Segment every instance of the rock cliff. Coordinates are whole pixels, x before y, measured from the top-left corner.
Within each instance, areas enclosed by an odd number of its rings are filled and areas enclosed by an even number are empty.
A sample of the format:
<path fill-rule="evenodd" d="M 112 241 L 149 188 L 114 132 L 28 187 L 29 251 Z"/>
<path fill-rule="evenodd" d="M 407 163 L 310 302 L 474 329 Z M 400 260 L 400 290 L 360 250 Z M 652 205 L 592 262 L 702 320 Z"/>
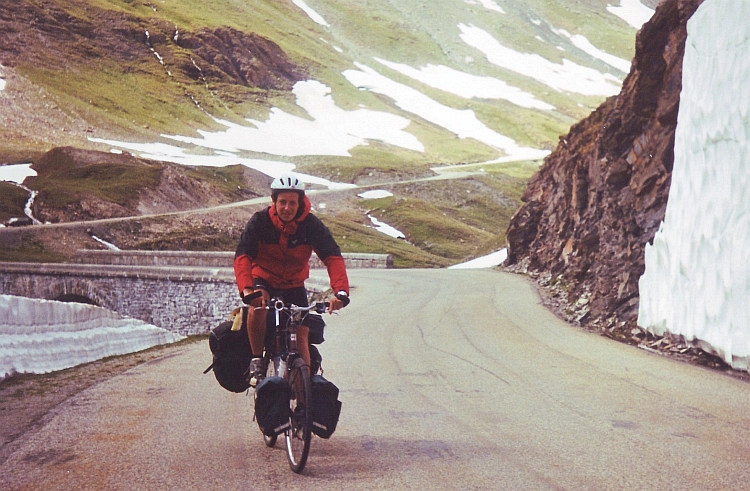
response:
<path fill-rule="evenodd" d="M 682 82 L 682 65 L 688 20 L 703 0 L 667 0 L 660 4 L 651 20 L 643 26 L 636 39 L 636 54 L 620 94 L 610 98 L 587 118 L 572 127 L 528 184 L 523 197 L 524 204 L 514 216 L 507 231 L 508 253 L 507 268 L 530 273 L 556 300 L 561 314 L 574 322 L 611 331 L 635 326 L 639 299 L 638 280 L 644 271 L 644 247 L 654 236 L 665 214 L 674 157 L 674 143 Z"/>

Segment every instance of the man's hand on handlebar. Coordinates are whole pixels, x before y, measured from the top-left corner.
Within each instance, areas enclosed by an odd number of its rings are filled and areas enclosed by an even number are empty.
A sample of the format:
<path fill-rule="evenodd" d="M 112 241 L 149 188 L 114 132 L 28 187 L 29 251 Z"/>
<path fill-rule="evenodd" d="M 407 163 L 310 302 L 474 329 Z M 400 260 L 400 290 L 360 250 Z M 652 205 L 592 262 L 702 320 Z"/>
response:
<path fill-rule="evenodd" d="M 329 302 L 328 313 L 331 314 L 335 311 L 340 309 L 348 305 L 350 301 L 346 292 L 340 290 L 336 295 L 332 296 Z"/>
<path fill-rule="evenodd" d="M 254 290 L 249 288 L 245 288 L 242 293 L 243 299 L 249 295 L 256 294 L 254 298 L 249 301 L 248 305 L 257 308 L 262 307 L 266 307 L 270 299 L 270 295 L 266 290 L 261 288 Z"/>

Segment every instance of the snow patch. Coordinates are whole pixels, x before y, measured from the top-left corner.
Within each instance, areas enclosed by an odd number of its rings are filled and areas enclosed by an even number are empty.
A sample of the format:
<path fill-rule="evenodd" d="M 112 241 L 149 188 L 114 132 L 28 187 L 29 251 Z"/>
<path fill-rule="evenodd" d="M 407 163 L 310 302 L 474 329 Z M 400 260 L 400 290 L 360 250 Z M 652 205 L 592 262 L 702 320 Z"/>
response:
<path fill-rule="evenodd" d="M 579 65 L 564 58 L 562 64 L 554 63 L 537 54 L 521 53 L 501 45 L 492 35 L 482 29 L 472 25 L 459 24 L 460 36 L 465 43 L 484 53 L 488 61 L 496 65 L 534 79 L 556 90 L 595 96 L 611 96 L 619 93 L 621 88 L 621 81 L 617 78 L 610 74 L 604 74 L 593 69 Z"/>
<path fill-rule="evenodd" d="M 619 17 L 636 29 L 640 29 L 653 15 L 655 11 L 641 3 L 640 0 L 620 0 L 620 6 L 607 5 L 607 10 L 611 13 Z"/>
<path fill-rule="evenodd" d="M 115 245 L 104 240 L 94 235 L 90 236 L 96 241 L 107 247 L 109 250 L 116 251 L 120 251 L 121 249 L 116 246 Z"/>
<path fill-rule="evenodd" d="M 602 61 L 619 70 L 625 73 L 629 73 L 631 65 L 631 62 L 607 53 L 595 47 L 585 36 L 578 34 L 572 35 L 563 29 L 556 29 L 552 28 L 553 32 L 570 40 L 574 46 L 580 49 L 591 56 Z"/>
<path fill-rule="evenodd" d="M 506 260 L 507 256 L 507 249 L 503 247 L 503 249 L 482 257 L 476 258 L 467 262 L 447 267 L 450 269 L 475 269 L 490 268 L 498 266 Z"/>
<path fill-rule="evenodd" d="M 383 222 L 381 222 L 375 217 L 368 214 L 367 216 L 371 221 L 376 229 L 381 232 L 394 238 L 402 239 L 406 238 L 404 234 L 398 230 L 391 226 Z"/>
<path fill-rule="evenodd" d="M 0 166 L 0 181 L 7 181 L 12 182 L 21 185 L 27 177 L 37 176 L 36 171 L 31 168 L 31 162 L 26 164 L 22 164 L 4 165 Z"/>
<path fill-rule="evenodd" d="M 330 94 L 330 88 L 318 81 L 310 80 L 296 83 L 293 89 L 298 105 L 309 114 L 310 119 L 295 116 L 274 107 L 267 121 L 247 120 L 253 127 L 220 120 L 215 120 L 229 129 L 221 132 L 198 131 L 202 138 L 162 135 L 168 138 L 202 147 L 233 152 L 245 150 L 283 156 L 323 155 L 340 156 L 350 156 L 349 149 L 366 144 L 368 139 L 380 141 L 414 151 L 423 152 L 425 147 L 414 135 L 403 131 L 411 122 L 407 119 L 393 114 L 365 109 L 346 111 L 336 106 Z"/>
<path fill-rule="evenodd" d="M 350 82 L 357 87 L 385 95 L 393 99 L 396 105 L 406 111 L 414 114 L 455 134 L 461 139 L 472 138 L 500 150 L 504 151 L 511 156 L 522 156 L 531 160 L 538 158 L 542 154 L 547 155 L 546 151 L 525 147 L 519 147 L 515 141 L 490 129 L 477 119 L 473 110 L 459 110 L 443 105 L 414 89 L 394 81 L 380 74 L 373 69 L 360 63 L 354 63 L 360 70 L 348 70 L 342 73 Z"/>
<path fill-rule="evenodd" d="M 493 0 L 464 0 L 466 4 L 473 5 L 480 5 L 488 10 L 495 11 L 499 13 L 505 14 L 505 11 Z"/>
<path fill-rule="evenodd" d="M 358 194 L 358 196 L 364 199 L 377 199 L 389 197 L 394 196 L 391 192 L 384 190 L 371 190 Z"/>
<path fill-rule="evenodd" d="M 16 373 L 46 373 L 71 367 L 106 357 L 140 351 L 157 345 L 175 342 L 184 338 L 166 330 L 135 319 L 124 318 L 113 312 L 97 306 L 44 300 L 5 295 L 0 295 L 0 379 Z"/>
<path fill-rule="evenodd" d="M 684 338 L 717 355 L 736 369 L 747 370 L 750 362 L 750 179 L 750 92 L 746 89 L 750 79 L 750 24 L 736 19 L 750 19 L 750 2 L 729 0 L 712 0 L 701 5 L 689 21 L 683 68 L 683 85 L 675 142 L 675 158 L 665 218 L 651 245 L 645 247 L 645 272 L 639 281 L 640 300 L 638 324 L 657 335 L 670 333 Z"/>
<path fill-rule="evenodd" d="M 127 149 L 137 153 L 139 157 L 152 160 L 162 160 L 184 165 L 219 167 L 240 164 L 274 178 L 293 171 L 296 166 L 290 162 L 242 158 L 233 153 L 220 151 L 213 155 L 198 155 L 188 152 L 185 148 L 161 143 L 137 143 L 93 138 L 89 138 L 90 141 Z M 300 179 L 309 184 L 317 184 L 332 189 L 346 189 L 354 188 L 358 186 L 347 183 L 340 183 L 310 175 L 294 172 Z"/>
<path fill-rule="evenodd" d="M 392 62 L 375 57 L 375 60 L 393 70 L 432 87 L 466 98 L 501 99 L 506 100 L 521 107 L 545 110 L 553 110 L 554 106 L 538 100 L 535 96 L 516 87 L 511 86 L 500 80 L 492 77 L 474 75 L 456 70 L 446 66 L 429 64 L 418 69 L 413 68 L 407 65 Z"/>
<path fill-rule="evenodd" d="M 322 26 L 329 27 L 329 25 L 322 16 L 310 7 L 302 0 L 293 0 L 294 4 L 305 12 L 308 16 L 312 20 L 316 23 Z"/>

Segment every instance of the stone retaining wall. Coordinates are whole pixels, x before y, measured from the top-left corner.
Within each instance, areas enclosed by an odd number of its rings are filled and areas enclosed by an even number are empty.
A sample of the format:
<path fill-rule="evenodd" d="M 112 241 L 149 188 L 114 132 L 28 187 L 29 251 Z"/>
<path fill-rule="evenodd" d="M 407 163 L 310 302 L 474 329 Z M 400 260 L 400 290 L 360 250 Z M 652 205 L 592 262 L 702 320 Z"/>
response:
<path fill-rule="evenodd" d="M 91 264 L 102 264 L 136 266 L 181 266 L 204 267 L 231 267 L 234 259 L 234 252 L 216 251 L 144 251 L 140 250 L 122 251 L 98 250 L 81 250 L 73 259 L 74 263 Z M 343 253 L 347 268 L 393 268 L 393 256 L 388 254 Z M 324 264 L 319 260 L 317 256 L 313 255 L 310 262 L 311 268 L 324 268 Z"/>
<path fill-rule="evenodd" d="M 73 263 L 0 263 L 0 294 L 4 294 L 47 299 L 58 299 L 68 294 L 84 297 L 103 307 L 183 335 L 204 334 L 227 318 L 228 314 L 241 303 L 237 292 L 232 264 L 234 253 L 227 252 L 143 251 L 82 251 Z M 392 256 L 377 254 L 344 254 L 348 268 L 392 268 Z M 322 291 L 328 288 L 327 281 L 312 279 L 307 282 L 308 291 Z M 325 267 L 315 255 L 310 267 Z"/>
<path fill-rule="evenodd" d="M 204 334 L 227 318 L 232 309 L 240 304 L 232 270 L 228 268 L 140 267 L 101 265 L 61 264 L 0 263 L 0 293 L 36 298 L 55 299 L 65 295 L 79 295 L 90 299 L 97 304 L 126 316 L 133 317 L 183 335 Z"/>

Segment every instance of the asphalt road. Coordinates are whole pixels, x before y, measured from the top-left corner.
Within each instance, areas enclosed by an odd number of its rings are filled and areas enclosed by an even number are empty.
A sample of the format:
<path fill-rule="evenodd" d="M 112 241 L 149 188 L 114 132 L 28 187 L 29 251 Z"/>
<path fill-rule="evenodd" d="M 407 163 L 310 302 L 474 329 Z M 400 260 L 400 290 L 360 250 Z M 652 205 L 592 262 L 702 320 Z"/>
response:
<path fill-rule="evenodd" d="M 330 440 L 314 439 L 307 468 L 301 476 L 289 471 L 282 442 L 267 450 L 251 417 L 251 397 L 224 392 L 210 375 L 200 373 L 211 362 L 207 343 L 193 344 L 178 354 L 146 364 L 97 385 L 58 407 L 48 422 L 8 459 L 0 471 L 0 489 L 214 490 L 284 489 L 295 490 L 403 489 L 736 490 L 750 488 L 750 385 L 746 382 L 608 340 L 562 323 L 542 306 L 533 288 L 521 277 L 485 270 L 357 270 L 349 273 L 356 288 L 351 305 L 328 320 L 327 341 L 321 346 L 326 376 L 341 388 L 342 414 L 337 431 Z"/>

